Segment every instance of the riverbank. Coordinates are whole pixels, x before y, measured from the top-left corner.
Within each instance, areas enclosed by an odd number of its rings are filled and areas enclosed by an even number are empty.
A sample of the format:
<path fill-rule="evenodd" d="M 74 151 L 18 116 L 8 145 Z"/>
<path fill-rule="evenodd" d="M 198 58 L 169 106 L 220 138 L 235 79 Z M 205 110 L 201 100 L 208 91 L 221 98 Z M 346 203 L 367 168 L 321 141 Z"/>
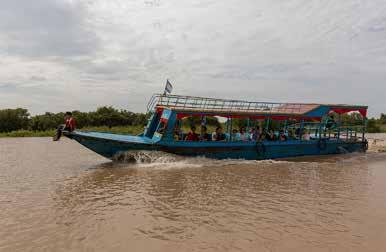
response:
<path fill-rule="evenodd" d="M 131 134 L 135 135 L 139 134 L 143 132 L 143 127 L 141 126 L 126 126 L 112 127 L 110 128 L 106 126 L 103 126 L 99 127 L 85 127 L 78 130 L 87 131 L 94 131 L 110 133 L 119 134 Z M 6 133 L 0 133 L 0 137 L 51 137 L 55 134 L 55 130 L 41 131 L 17 130 L 19 131 L 14 131 Z"/>
<path fill-rule="evenodd" d="M 385 133 L 370 133 L 366 135 L 369 142 L 369 151 L 376 152 L 380 152 L 385 153 L 386 151 L 386 140 Z"/>

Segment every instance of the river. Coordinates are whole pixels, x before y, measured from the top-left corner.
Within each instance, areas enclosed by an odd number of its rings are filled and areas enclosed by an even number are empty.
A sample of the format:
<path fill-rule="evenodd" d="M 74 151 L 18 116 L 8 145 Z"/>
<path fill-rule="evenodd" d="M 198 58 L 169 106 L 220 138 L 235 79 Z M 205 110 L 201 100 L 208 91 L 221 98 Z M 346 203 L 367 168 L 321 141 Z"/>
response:
<path fill-rule="evenodd" d="M 386 135 L 376 135 L 377 143 L 370 142 L 371 150 L 366 154 L 359 153 L 324 157 L 313 157 L 274 161 L 219 161 L 200 158 L 183 158 L 161 153 L 136 153 L 136 163 L 113 163 L 87 150 L 71 140 L 65 139 L 59 142 L 53 142 L 48 138 L 0 138 L 0 251 L 235 251 L 384 251 L 386 243 L 386 153 L 379 152 L 377 147 L 386 141 Z"/>

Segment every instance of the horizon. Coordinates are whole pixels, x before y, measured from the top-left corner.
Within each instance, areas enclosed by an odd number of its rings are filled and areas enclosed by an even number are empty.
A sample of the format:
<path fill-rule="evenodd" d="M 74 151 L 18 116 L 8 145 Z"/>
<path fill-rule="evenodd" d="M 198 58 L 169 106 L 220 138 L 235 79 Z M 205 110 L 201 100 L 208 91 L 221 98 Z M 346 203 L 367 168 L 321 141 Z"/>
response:
<path fill-rule="evenodd" d="M 120 108 L 113 105 L 102 105 L 97 107 L 96 107 L 93 109 L 85 111 L 85 110 L 76 109 L 68 110 L 69 111 L 74 112 L 76 111 L 83 112 L 87 113 L 96 111 L 98 108 L 107 107 L 111 107 L 118 110 L 125 110 L 129 112 L 136 113 L 146 113 L 146 111 L 136 111 L 128 110 L 124 108 Z M 42 115 L 46 113 L 64 113 L 68 111 L 46 111 L 41 113 L 35 114 L 31 113 L 31 111 L 27 108 L 22 107 L 18 107 L 18 108 L 27 109 L 28 113 L 29 111 L 30 116 L 33 116 Z M 386 114 L 381 112 L 379 115 L 373 116 L 369 116 L 368 114 L 367 118 L 378 118 L 378 120 L 381 116 Z M 363 105 L 359 104 L 335 104 L 338 105 L 346 105 L 361 106 Z M 0 110 L 7 109 L 17 109 L 15 108 L 0 108 Z M 358 112 L 354 111 L 347 114 L 356 113 L 360 113 Z M 320 103 L 320 105 L 328 105 L 326 104 Z M 258 102 L 256 101 L 247 101 L 250 102 Z M 172 94 L 170 95 L 174 95 L 176 94 Z M 265 102 L 267 101 L 263 101 L 261 102 Z M 364 105 L 362 106 L 366 106 L 367 105 Z M 282 103 L 287 103 L 285 102 L 284 102 Z"/>
<path fill-rule="evenodd" d="M 135 112 L 145 112 L 147 103 L 153 93 L 162 92 L 167 78 L 172 82 L 176 94 L 258 101 L 348 104 L 369 106 L 369 117 L 378 117 L 385 112 L 386 72 L 383 67 L 386 62 L 386 2 L 382 0 L 360 3 L 356 1 L 297 1 L 285 2 L 267 0 L 238 2 L 234 0 L 224 2 L 192 1 L 185 3 L 175 0 L 136 0 L 129 2 L 121 0 L 106 2 L 99 0 L 91 2 L 84 0 L 39 0 L 28 2 L 20 0 L 5 0 L 1 9 L 0 39 L 0 109 L 21 107 L 28 109 L 31 115 L 71 110 L 90 111 L 102 106 L 110 106 Z"/>

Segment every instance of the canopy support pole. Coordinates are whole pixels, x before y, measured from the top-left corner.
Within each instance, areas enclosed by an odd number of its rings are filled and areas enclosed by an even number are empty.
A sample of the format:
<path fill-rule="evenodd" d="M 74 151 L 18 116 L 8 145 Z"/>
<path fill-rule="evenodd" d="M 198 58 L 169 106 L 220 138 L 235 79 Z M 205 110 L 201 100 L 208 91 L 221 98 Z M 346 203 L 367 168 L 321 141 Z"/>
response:
<path fill-rule="evenodd" d="M 267 132 L 269 130 L 270 118 L 269 116 L 266 120 L 265 131 Z"/>
<path fill-rule="evenodd" d="M 231 129 L 230 124 L 230 120 L 231 120 L 228 116 L 226 124 L 226 131 L 229 135 L 230 133 L 230 127 Z"/>
<path fill-rule="evenodd" d="M 300 140 L 303 140 L 304 130 L 304 119 L 302 119 L 300 125 L 300 129 L 299 134 L 300 136 L 299 135 Z"/>
<path fill-rule="evenodd" d="M 234 141 L 233 137 L 232 139 L 233 124 L 233 119 L 231 118 L 227 120 L 230 120 L 230 128 L 229 137 L 230 135 L 229 140 L 230 141 Z"/>
<path fill-rule="evenodd" d="M 340 139 L 341 124 L 341 114 L 339 114 L 338 117 L 338 123 L 337 126 L 338 124 L 337 138 Z"/>

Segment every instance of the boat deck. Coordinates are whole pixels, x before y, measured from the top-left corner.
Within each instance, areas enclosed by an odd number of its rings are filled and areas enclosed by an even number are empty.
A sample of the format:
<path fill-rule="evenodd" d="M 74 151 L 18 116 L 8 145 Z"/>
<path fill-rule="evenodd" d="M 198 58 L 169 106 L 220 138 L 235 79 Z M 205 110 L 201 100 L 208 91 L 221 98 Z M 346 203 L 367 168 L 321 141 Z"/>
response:
<path fill-rule="evenodd" d="M 71 135 L 85 137 L 104 140 L 109 140 L 113 141 L 130 143 L 145 144 L 152 144 L 153 142 L 150 138 L 144 137 L 135 136 L 119 134 L 106 133 L 102 132 L 88 132 L 78 131 L 78 130 L 68 134 Z"/>

